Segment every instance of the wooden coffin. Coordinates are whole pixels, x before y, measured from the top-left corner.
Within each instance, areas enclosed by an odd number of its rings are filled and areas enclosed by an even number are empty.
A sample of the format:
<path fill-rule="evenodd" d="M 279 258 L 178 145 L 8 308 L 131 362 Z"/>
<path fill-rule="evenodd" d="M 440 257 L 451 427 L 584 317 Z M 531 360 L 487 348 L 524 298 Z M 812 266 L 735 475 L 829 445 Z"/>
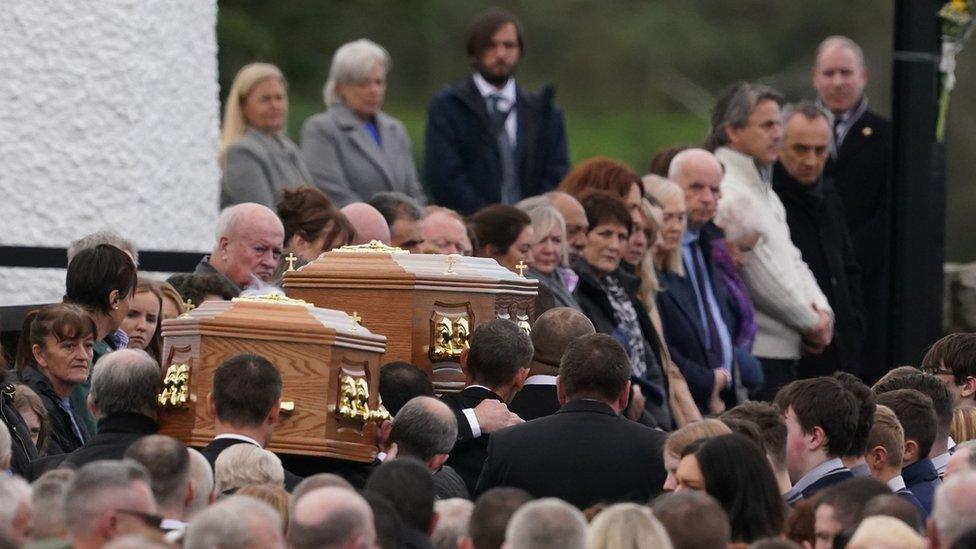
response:
<path fill-rule="evenodd" d="M 160 432 L 174 437 L 191 446 L 205 446 L 215 435 L 214 422 L 208 410 L 207 395 L 212 391 L 214 370 L 225 360 L 243 352 L 255 353 L 269 359 L 278 369 L 283 381 L 282 412 L 268 449 L 276 453 L 328 457 L 364 462 L 372 462 L 376 453 L 376 421 L 384 417 L 377 390 L 380 359 L 385 350 L 386 338 L 372 333 L 343 312 L 320 308 L 279 295 L 254 298 L 238 298 L 232 301 L 209 301 L 188 313 L 163 322 L 163 388 L 158 400 L 160 411 Z"/>
<path fill-rule="evenodd" d="M 406 361 L 423 368 L 431 376 L 437 392 L 459 391 L 464 385 L 464 377 L 459 366 L 460 353 L 468 347 L 468 335 L 482 322 L 500 317 L 512 319 L 529 332 L 535 318 L 533 309 L 537 291 L 537 281 L 516 274 L 501 266 L 494 259 L 432 254 L 413 254 L 375 242 L 366 245 L 344 247 L 327 253 L 299 269 L 285 273 L 284 286 L 287 295 L 322 307 L 343 310 L 361 318 L 362 324 L 372 332 L 387 336 L 387 350 L 382 362 Z"/>

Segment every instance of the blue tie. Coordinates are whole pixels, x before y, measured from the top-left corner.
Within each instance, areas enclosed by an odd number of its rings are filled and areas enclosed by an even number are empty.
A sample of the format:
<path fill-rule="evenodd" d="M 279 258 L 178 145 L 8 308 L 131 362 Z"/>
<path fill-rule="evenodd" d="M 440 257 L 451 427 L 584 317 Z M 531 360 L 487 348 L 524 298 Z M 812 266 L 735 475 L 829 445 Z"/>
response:
<path fill-rule="evenodd" d="M 514 147 L 505 128 L 505 123 L 512 109 L 501 110 L 499 104 L 502 99 L 501 95 L 493 92 L 489 97 L 491 108 L 491 132 L 495 136 L 498 147 L 501 166 L 501 179 L 500 184 L 501 202 L 505 204 L 513 204 L 521 199 L 521 194 L 516 174 L 514 158 Z"/>

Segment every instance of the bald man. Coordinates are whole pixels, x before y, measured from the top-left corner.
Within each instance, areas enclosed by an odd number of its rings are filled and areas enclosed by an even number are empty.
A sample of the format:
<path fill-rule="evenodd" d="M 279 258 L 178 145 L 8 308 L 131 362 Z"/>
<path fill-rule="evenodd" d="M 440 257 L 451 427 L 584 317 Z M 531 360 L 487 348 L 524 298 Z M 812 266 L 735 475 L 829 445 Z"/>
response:
<path fill-rule="evenodd" d="M 239 290 L 243 289 L 254 283 L 271 283 L 284 243 L 284 227 L 274 211 L 262 205 L 254 203 L 244 203 L 225 208 L 221 213 L 218 219 L 217 241 L 211 255 L 203 257 L 193 274 L 220 274 Z"/>
<path fill-rule="evenodd" d="M 464 254 L 466 250 L 471 250 L 472 246 L 461 216 L 452 210 L 442 207 L 432 206 L 427 208 L 425 217 L 422 222 L 421 233 L 425 246 L 441 254 Z"/>
<path fill-rule="evenodd" d="M 435 492 L 438 499 L 447 499 L 457 497 L 470 500 L 470 494 L 459 474 L 451 466 L 444 465 L 457 439 L 457 421 L 451 408 L 436 398 L 425 396 L 418 396 L 406 403 L 395 416 L 390 434 L 390 441 L 396 444 L 396 458 L 413 458 L 425 463 L 430 470 L 434 480 Z"/>
<path fill-rule="evenodd" d="M 374 547 L 376 543 L 376 534 L 372 510 L 366 500 L 354 491 L 346 488 L 326 487 L 313 490 L 304 495 L 295 503 L 289 522 L 287 535 L 289 546 L 294 549 L 317 549 L 323 547 Z"/>
<path fill-rule="evenodd" d="M 529 367 L 529 376 L 526 380 L 523 387 L 514 397 L 508 406 L 510 410 L 526 421 L 554 414 L 560 407 L 556 386 L 556 377 L 559 373 L 559 362 L 567 346 L 576 338 L 595 333 L 594 325 L 585 315 L 572 308 L 561 307 L 548 310 L 537 319 L 531 334 L 534 351 Z"/>
<path fill-rule="evenodd" d="M 585 211 L 579 201 L 570 194 L 560 191 L 552 191 L 544 195 L 562 215 L 565 221 L 566 229 L 566 240 L 569 252 L 569 261 L 571 265 L 576 261 L 586 244 L 586 237 L 589 227 Z"/>
<path fill-rule="evenodd" d="M 374 240 L 379 241 L 387 245 L 391 245 L 391 235 L 389 226 L 381 213 L 371 205 L 361 202 L 356 202 L 343 207 L 340 211 L 344 214 L 355 229 L 356 235 L 353 244 L 357 245 L 366 244 Z"/>

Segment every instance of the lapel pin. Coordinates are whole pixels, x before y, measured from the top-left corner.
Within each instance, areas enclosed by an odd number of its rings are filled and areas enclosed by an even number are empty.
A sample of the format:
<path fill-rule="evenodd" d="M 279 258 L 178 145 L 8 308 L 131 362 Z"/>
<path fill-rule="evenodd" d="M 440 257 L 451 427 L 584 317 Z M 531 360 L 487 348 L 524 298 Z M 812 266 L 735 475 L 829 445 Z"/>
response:
<path fill-rule="evenodd" d="M 866 137 L 870 137 L 873 133 L 873 131 L 871 127 L 864 127 L 862 130 L 862 135 Z"/>

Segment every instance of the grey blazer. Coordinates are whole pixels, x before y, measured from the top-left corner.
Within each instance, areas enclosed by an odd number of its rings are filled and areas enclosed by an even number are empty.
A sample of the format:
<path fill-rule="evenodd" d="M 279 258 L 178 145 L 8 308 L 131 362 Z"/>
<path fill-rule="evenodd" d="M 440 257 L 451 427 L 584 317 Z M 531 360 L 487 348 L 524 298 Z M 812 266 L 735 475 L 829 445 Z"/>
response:
<path fill-rule="evenodd" d="M 401 121 L 379 112 L 375 118 L 383 148 L 377 146 L 358 118 L 344 104 L 336 104 L 323 113 L 312 116 L 304 123 L 302 133 L 302 151 L 314 183 L 339 207 L 355 202 L 367 201 L 376 193 L 382 191 L 399 191 L 416 199 L 422 204 L 426 204 L 426 197 L 419 181 L 411 150 L 410 140 Z"/>
<path fill-rule="evenodd" d="M 230 145 L 225 152 L 223 176 L 221 182 L 221 208 L 231 205 L 246 202 L 256 202 L 275 210 L 283 188 L 312 184 L 312 179 L 296 144 L 282 133 L 271 136 L 258 131 L 249 129 L 245 135 Z"/>

